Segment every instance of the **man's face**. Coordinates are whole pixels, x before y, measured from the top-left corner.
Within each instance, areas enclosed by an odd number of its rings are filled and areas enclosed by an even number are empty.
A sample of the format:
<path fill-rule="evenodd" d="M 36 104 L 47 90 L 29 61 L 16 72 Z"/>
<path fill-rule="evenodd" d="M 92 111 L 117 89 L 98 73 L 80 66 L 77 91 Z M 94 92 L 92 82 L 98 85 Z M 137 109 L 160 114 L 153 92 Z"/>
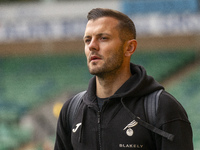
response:
<path fill-rule="evenodd" d="M 94 20 L 92 20 L 88 21 L 86 28 L 84 37 L 85 47 L 85 54 L 87 58 L 87 63 L 89 70 L 90 73 L 98 76 L 107 74 L 112 73 L 116 73 L 122 66 L 124 58 L 123 45 L 122 41 L 120 40 L 118 28 L 116 27 L 119 21 L 115 19 L 110 17 L 101 17 L 101 18 Z"/>

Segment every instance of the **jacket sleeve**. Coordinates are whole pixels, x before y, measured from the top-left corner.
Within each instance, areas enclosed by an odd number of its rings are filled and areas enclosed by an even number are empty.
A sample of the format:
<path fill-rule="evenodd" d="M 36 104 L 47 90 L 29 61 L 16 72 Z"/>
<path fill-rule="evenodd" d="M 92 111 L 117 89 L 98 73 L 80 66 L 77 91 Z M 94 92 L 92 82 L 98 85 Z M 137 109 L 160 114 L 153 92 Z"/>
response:
<path fill-rule="evenodd" d="M 185 110 L 179 102 L 172 96 L 168 93 L 164 91 L 161 95 L 160 97 L 159 104 L 157 112 L 157 126 L 161 129 L 174 135 L 175 136 L 173 141 L 170 141 L 165 138 L 156 135 L 156 141 L 157 149 L 162 150 L 193 150 L 192 134 L 192 130 L 190 122 L 189 122 L 187 114 Z"/>
<path fill-rule="evenodd" d="M 56 137 L 55 143 L 54 150 L 73 150 L 71 143 L 71 135 L 67 123 L 66 118 L 67 120 L 67 115 L 66 117 L 67 111 L 67 107 L 69 103 L 69 101 L 67 101 L 63 106 L 60 113 L 57 124 Z"/>

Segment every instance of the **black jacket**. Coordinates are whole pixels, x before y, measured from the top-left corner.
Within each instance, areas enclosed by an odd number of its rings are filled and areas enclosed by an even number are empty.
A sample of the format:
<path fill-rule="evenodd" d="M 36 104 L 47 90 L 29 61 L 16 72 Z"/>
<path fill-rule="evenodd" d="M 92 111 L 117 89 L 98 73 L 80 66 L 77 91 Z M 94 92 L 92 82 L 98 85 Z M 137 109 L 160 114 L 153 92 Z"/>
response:
<path fill-rule="evenodd" d="M 96 81 L 94 76 L 90 81 L 87 92 L 84 96 L 76 117 L 72 125 L 73 132 L 69 132 L 66 120 L 67 116 L 66 115 L 67 108 L 70 100 L 65 103 L 62 109 L 58 120 L 56 137 L 55 150 L 127 150 L 131 149 L 136 150 L 193 150 L 192 137 L 192 129 L 186 113 L 184 109 L 177 100 L 164 90 L 160 96 L 156 119 L 156 127 L 175 135 L 174 141 L 171 141 L 158 135 L 153 133 L 138 122 L 133 116 L 137 117 L 146 122 L 146 117 L 144 109 L 144 96 L 152 92 L 164 88 L 151 77 L 147 75 L 145 70 L 143 67 L 131 64 L 131 70 L 133 75 L 118 89 L 114 95 L 110 97 L 108 101 L 105 102 L 101 111 L 98 109 L 96 94 Z M 130 115 L 130 111 L 134 116 Z"/>

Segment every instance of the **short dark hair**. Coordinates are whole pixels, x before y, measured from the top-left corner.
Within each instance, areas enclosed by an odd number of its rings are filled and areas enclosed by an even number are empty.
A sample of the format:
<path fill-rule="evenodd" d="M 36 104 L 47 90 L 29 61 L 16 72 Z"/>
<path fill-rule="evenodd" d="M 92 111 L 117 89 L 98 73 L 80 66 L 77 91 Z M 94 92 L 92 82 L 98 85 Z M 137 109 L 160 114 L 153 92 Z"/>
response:
<path fill-rule="evenodd" d="M 92 9 L 88 14 L 87 17 L 88 21 L 91 20 L 95 20 L 102 17 L 112 17 L 118 20 L 119 22 L 119 26 L 118 24 L 120 36 L 121 39 L 127 41 L 125 40 L 136 39 L 136 31 L 135 26 L 132 20 L 126 15 L 118 11 L 110 9 L 100 8 L 94 8 L 96 9 Z"/>

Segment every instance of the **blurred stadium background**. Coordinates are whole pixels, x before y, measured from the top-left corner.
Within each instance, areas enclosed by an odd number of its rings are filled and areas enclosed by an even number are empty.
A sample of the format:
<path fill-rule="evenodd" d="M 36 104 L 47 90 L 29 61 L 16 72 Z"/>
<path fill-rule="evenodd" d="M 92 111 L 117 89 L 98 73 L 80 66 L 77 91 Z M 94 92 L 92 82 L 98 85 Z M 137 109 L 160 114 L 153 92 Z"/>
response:
<path fill-rule="evenodd" d="M 93 8 L 100 7 L 116 9 L 125 13 L 131 17 L 136 25 L 139 44 L 137 50 L 132 58 L 132 62 L 143 65 L 147 70 L 148 74 L 153 76 L 166 87 L 166 90 L 173 94 L 185 108 L 188 113 L 193 129 L 195 150 L 200 150 L 200 53 L 200 0 L 114 0 L 110 1 L 102 0 L 94 0 L 94 1 L 82 0 L 0 0 L 0 150 L 49 150 L 53 149 L 54 144 L 57 119 L 60 109 L 65 101 L 74 94 L 87 88 L 88 81 L 92 77 L 88 72 L 84 55 L 84 46 L 82 40 L 85 26 L 87 21 L 86 18 L 87 12 Z"/>

